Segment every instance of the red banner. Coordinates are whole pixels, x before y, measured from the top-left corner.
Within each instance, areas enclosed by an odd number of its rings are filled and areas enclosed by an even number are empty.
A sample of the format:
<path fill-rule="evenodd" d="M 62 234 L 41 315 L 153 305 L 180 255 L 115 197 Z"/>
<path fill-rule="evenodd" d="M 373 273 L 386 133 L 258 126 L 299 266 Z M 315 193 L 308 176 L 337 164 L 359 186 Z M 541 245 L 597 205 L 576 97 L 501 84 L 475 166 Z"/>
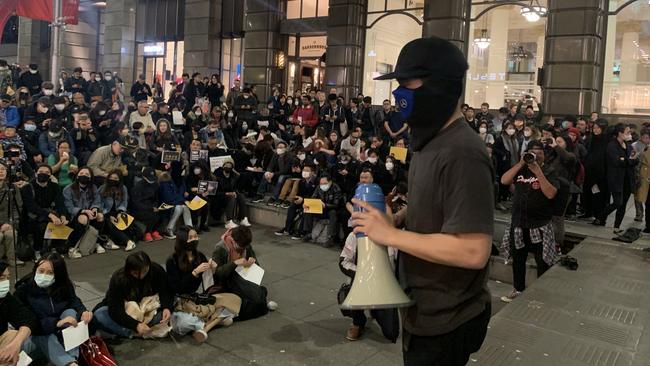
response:
<path fill-rule="evenodd" d="M 17 0 L 0 0 L 0 40 L 1 40 L 6 23 L 10 17 L 14 15 L 16 7 Z"/>
<path fill-rule="evenodd" d="M 17 2 L 16 11 L 17 15 L 32 19 L 43 20 L 51 23 L 53 20 L 53 4 L 54 0 L 21 0 Z M 78 20 L 79 0 L 62 0 L 62 13 L 63 21 L 67 24 L 78 24 Z"/>

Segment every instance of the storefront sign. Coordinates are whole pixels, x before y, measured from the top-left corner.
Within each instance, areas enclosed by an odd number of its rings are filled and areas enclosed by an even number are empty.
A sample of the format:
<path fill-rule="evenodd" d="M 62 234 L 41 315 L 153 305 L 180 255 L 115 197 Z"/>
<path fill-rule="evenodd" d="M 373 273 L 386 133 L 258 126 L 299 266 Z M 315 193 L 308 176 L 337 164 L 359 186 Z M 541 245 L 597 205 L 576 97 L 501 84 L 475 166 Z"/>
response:
<path fill-rule="evenodd" d="M 143 52 L 144 56 L 164 56 L 165 54 L 165 49 L 164 44 L 163 42 L 160 42 L 156 43 L 145 43 L 144 46 Z"/>
<path fill-rule="evenodd" d="M 327 36 L 318 36 L 314 37 L 300 37 L 300 57 L 307 57 L 305 58 L 314 57 L 320 57 L 326 52 L 327 46 Z"/>
<path fill-rule="evenodd" d="M 491 73 L 477 74 L 479 73 L 473 74 L 468 72 L 467 80 L 468 78 L 468 80 L 479 81 L 477 80 L 486 81 L 497 81 L 495 80 L 505 81 L 506 79 L 506 73 Z"/>

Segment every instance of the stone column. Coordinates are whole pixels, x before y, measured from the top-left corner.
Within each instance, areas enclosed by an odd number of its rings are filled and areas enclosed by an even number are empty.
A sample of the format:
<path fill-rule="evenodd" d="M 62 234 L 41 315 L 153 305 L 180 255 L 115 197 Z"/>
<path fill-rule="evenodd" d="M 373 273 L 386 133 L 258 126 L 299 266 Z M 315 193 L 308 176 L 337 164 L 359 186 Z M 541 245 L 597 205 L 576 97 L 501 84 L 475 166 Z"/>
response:
<path fill-rule="evenodd" d="M 47 28 L 49 24 L 43 21 L 33 20 L 28 18 L 20 17 L 19 22 L 19 28 L 17 54 L 17 63 L 25 69 L 29 63 L 35 63 L 39 65 L 39 71 L 44 80 L 49 80 L 51 64 L 50 48 L 41 49 L 41 36 L 43 27 Z"/>
<path fill-rule="evenodd" d="M 426 0 L 424 6 L 424 12 L 423 37 L 435 36 L 449 40 L 460 48 L 466 56 L 468 53 L 469 33 L 469 27 L 471 15 L 471 0 Z"/>
<path fill-rule="evenodd" d="M 257 84 L 257 93 L 261 103 L 265 103 L 274 85 L 282 83 L 282 74 L 275 64 L 276 54 L 282 50 L 282 37 L 279 33 L 282 18 L 281 5 L 282 0 L 248 0 L 245 27 L 244 55 L 243 60 L 244 66 L 243 75 L 245 84 Z"/>
<path fill-rule="evenodd" d="M 105 19 L 105 32 L 103 62 L 102 61 L 103 69 L 117 72 L 119 77 L 124 81 L 124 92 L 127 98 L 134 78 L 135 57 L 136 45 L 135 38 L 136 10 L 137 0 L 112 0 L 108 2 L 104 13 Z"/>
<path fill-rule="evenodd" d="M 365 24 L 366 0 L 329 0 L 329 8 L 327 42 L 327 52 L 325 82 L 326 93 L 334 86 L 339 94 L 343 94 L 346 99 L 356 95 L 361 91 L 363 74 L 362 70 L 365 39 Z"/>
<path fill-rule="evenodd" d="M 222 0 L 186 0 L 185 9 L 184 56 L 184 67 L 189 73 L 198 72 L 208 76 L 213 73 L 219 73 L 221 65 L 220 59 L 221 53 L 221 20 Z"/>
<path fill-rule="evenodd" d="M 99 18 L 100 10 L 93 6 L 79 12 L 79 20 L 77 25 L 67 25 L 66 30 L 61 32 L 61 55 L 60 66 L 67 70 L 71 70 L 78 66 L 83 68 L 84 71 L 103 71 L 97 69 L 98 62 L 96 62 L 97 56 L 97 48 L 98 32 L 100 31 Z"/>
<path fill-rule="evenodd" d="M 607 18 L 608 0 L 549 0 L 544 64 L 545 78 L 542 89 L 542 102 L 546 113 L 559 116 L 569 114 L 588 114 L 592 111 L 599 111 L 601 106 L 603 74 Z"/>

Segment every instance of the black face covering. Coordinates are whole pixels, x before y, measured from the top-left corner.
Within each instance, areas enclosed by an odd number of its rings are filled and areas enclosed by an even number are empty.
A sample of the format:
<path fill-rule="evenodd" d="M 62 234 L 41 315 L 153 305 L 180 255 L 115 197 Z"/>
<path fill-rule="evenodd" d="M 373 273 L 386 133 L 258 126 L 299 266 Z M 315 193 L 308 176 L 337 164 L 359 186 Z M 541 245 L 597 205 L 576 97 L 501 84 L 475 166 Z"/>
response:
<path fill-rule="evenodd" d="M 188 251 L 197 251 L 199 242 L 198 240 L 194 240 L 196 241 L 189 242 L 187 243 L 188 247 Z"/>
<path fill-rule="evenodd" d="M 88 185 L 90 182 L 90 177 L 86 176 L 78 176 L 77 179 L 80 184 L 84 185 Z"/>
<path fill-rule="evenodd" d="M 45 183 L 49 181 L 50 179 L 50 175 L 46 173 L 38 173 L 36 176 L 38 182 L 41 183 Z"/>
<path fill-rule="evenodd" d="M 412 130 L 412 146 L 415 151 L 419 151 L 430 141 L 434 138 L 454 113 L 458 105 L 458 101 L 463 89 L 463 84 L 461 80 L 435 81 L 430 78 L 426 78 L 422 86 L 414 90 L 414 104 L 413 111 L 407 121 Z"/>

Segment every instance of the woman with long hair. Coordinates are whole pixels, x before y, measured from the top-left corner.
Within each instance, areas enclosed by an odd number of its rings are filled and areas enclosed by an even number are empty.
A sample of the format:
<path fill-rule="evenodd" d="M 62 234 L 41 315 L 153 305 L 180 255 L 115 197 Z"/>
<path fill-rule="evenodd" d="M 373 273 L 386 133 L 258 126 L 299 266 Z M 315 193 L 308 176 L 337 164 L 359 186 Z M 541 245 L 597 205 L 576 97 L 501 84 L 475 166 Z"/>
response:
<path fill-rule="evenodd" d="M 109 287 L 104 300 L 97 306 L 94 315 L 99 328 L 111 334 L 126 338 L 138 337 L 142 338 L 163 337 L 167 335 L 169 329 L 168 325 L 173 307 L 173 295 L 169 287 L 165 270 L 158 264 L 152 261 L 145 252 L 139 251 L 130 254 L 126 259 L 124 266 L 113 273 L 110 280 Z M 135 319 L 127 312 L 127 308 L 131 309 L 133 304 L 139 304 L 156 297 L 158 298 L 159 305 L 156 310 L 156 314 L 148 321 Z"/>
<path fill-rule="evenodd" d="M 511 121 L 505 121 L 503 124 L 501 133 L 497 138 L 493 148 L 493 152 L 496 157 L 497 163 L 497 175 L 500 177 L 520 160 L 520 145 L 516 135 L 516 130 Z M 505 210 L 505 206 L 503 206 L 502 202 L 507 200 L 510 194 L 509 191 L 509 187 L 499 183 L 499 201 L 497 204 L 497 209 Z"/>
<path fill-rule="evenodd" d="M 205 88 L 205 93 L 212 107 L 219 106 L 221 105 L 221 101 L 224 94 L 224 87 L 220 80 L 220 74 L 212 74 L 209 82 L 206 89 Z"/>
<path fill-rule="evenodd" d="M 69 257 L 73 259 L 81 258 L 81 254 L 75 247 L 77 243 L 86 231 L 88 225 L 91 225 L 99 231 L 101 231 L 104 221 L 104 216 L 101 210 L 101 203 L 100 196 L 96 188 L 93 184 L 93 174 L 91 169 L 87 167 L 81 167 L 78 172 L 75 181 L 63 190 L 64 202 L 68 213 L 71 218 L 70 225 L 73 231 L 68 238 Z M 98 243 L 95 249 L 98 254 L 104 253 L 105 249 Z"/>
<path fill-rule="evenodd" d="M 106 232 L 110 239 L 107 245 L 108 249 L 119 249 L 119 247 L 124 247 L 126 251 L 130 251 L 136 248 L 137 234 L 136 227 L 132 225 L 123 230 L 118 230 L 117 225 L 119 220 L 126 220 L 126 213 L 129 200 L 127 189 L 123 182 L 122 172 L 118 169 L 109 172 L 104 183 L 99 189 L 99 193 L 101 200 L 101 209 L 104 215 L 109 216 L 109 222 L 105 225 Z"/>
<path fill-rule="evenodd" d="M 60 339 L 61 331 L 70 326 L 75 327 L 82 321 L 89 324 L 93 317 L 92 312 L 88 311 L 76 294 L 74 285 L 70 279 L 64 259 L 60 254 L 52 253 L 44 256 L 36 262 L 31 273 L 21 279 L 16 285 L 15 296 L 31 309 L 36 316 L 40 325 L 29 340 L 33 347 L 45 355 L 50 363 L 56 366 L 78 366 L 79 348 L 66 351 Z M 30 344 L 24 347 L 30 350 Z"/>
<path fill-rule="evenodd" d="M 174 134 L 173 135 L 171 124 L 167 119 L 161 118 L 156 125 L 156 130 L 151 137 L 149 145 L 149 149 L 156 155 L 152 160 L 156 162 L 155 169 L 164 170 L 163 168 L 164 164 L 161 163 L 161 158 L 163 151 L 175 151 L 182 152 L 182 147 Z"/>

